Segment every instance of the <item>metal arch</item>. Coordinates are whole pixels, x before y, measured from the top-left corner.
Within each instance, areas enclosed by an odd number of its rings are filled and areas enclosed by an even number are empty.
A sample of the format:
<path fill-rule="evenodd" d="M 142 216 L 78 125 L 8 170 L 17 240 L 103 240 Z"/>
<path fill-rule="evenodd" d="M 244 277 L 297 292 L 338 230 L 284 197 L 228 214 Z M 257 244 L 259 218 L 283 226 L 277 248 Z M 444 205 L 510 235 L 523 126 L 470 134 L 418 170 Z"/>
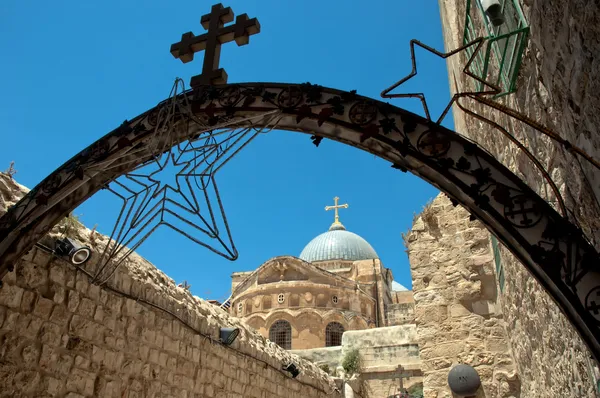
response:
<path fill-rule="evenodd" d="M 168 138 L 174 145 L 206 133 L 212 126 L 248 127 L 248 118 L 254 117 L 253 126 L 258 127 L 271 123 L 271 118 L 259 117 L 271 111 L 279 111 L 277 129 L 314 134 L 313 138 L 316 144 L 324 137 L 365 150 L 391 162 L 394 168 L 411 172 L 447 193 L 455 203 L 460 203 L 487 226 L 520 260 L 557 302 L 587 343 L 596 359 L 600 359 L 600 273 L 598 267 L 598 254 L 579 229 L 562 217 L 513 173 L 476 144 L 441 126 L 404 110 L 382 102 L 350 93 L 308 84 L 248 83 L 207 87 L 184 93 L 192 97 L 188 105 L 193 118 L 172 121 L 172 129 L 153 130 L 149 120 L 167 104 L 162 104 L 122 125 L 81 152 L 46 178 L 0 219 L 0 277 L 56 223 L 70 211 L 117 177 L 129 172 L 152 157 L 156 148 Z"/>

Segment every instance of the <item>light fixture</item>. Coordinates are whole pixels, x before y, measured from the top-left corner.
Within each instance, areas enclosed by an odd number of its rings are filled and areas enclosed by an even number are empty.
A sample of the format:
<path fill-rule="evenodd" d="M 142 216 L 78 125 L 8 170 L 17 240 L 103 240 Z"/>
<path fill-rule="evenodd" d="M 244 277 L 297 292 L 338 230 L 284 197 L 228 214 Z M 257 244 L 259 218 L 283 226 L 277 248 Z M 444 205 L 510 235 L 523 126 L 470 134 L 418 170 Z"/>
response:
<path fill-rule="evenodd" d="M 282 368 L 282 369 L 291 373 L 292 378 L 296 378 L 299 374 L 300 373 L 295 364 L 293 363 L 289 363 L 288 365 L 284 365 Z"/>
<path fill-rule="evenodd" d="M 448 385 L 453 393 L 462 397 L 471 397 L 476 395 L 478 390 L 481 385 L 481 380 L 476 370 L 472 366 L 464 364 L 459 364 L 451 369 L 448 375 Z"/>
<path fill-rule="evenodd" d="M 499 0 L 482 0 L 481 5 L 484 11 L 487 15 L 494 26 L 501 26 L 504 22 L 504 16 L 502 12 L 502 5 Z"/>
<path fill-rule="evenodd" d="M 68 257 L 70 262 L 74 265 L 78 266 L 83 264 L 89 260 L 91 256 L 91 250 L 89 247 L 81 245 L 75 241 L 69 238 L 65 238 L 56 241 L 55 248 L 55 253 L 59 255 L 59 256 Z"/>
<path fill-rule="evenodd" d="M 239 328 L 220 328 L 220 342 L 225 345 L 229 345 L 228 346 L 232 344 L 239 334 L 240 330 Z"/>

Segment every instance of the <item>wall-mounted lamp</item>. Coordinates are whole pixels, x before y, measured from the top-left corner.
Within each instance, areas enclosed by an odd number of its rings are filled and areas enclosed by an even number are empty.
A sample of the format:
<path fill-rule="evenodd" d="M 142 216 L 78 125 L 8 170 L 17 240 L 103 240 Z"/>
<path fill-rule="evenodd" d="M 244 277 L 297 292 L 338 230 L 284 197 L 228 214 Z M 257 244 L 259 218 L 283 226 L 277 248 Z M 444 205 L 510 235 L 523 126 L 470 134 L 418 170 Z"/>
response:
<path fill-rule="evenodd" d="M 290 372 L 292 378 L 296 378 L 299 374 L 300 373 L 295 364 L 291 363 L 287 364 L 289 365 L 285 365 L 281 368 L 284 370 Z"/>
<path fill-rule="evenodd" d="M 237 328 L 220 328 L 220 342 L 225 345 L 229 345 L 228 346 L 232 344 L 239 334 L 240 330 Z"/>
<path fill-rule="evenodd" d="M 498 0 L 481 0 L 481 4 L 484 11 L 494 26 L 501 26 L 504 22 L 504 16 L 502 12 L 502 6 Z"/>
<path fill-rule="evenodd" d="M 89 247 L 80 245 L 75 241 L 69 238 L 65 238 L 56 241 L 55 248 L 55 253 L 60 256 L 68 257 L 70 262 L 74 265 L 78 266 L 83 264 L 89 260 L 91 256 L 91 250 Z"/>
<path fill-rule="evenodd" d="M 475 396 L 481 384 L 480 378 L 476 370 L 472 366 L 464 364 L 459 364 L 451 369 L 448 375 L 448 384 L 452 392 L 462 397 L 468 397 Z"/>

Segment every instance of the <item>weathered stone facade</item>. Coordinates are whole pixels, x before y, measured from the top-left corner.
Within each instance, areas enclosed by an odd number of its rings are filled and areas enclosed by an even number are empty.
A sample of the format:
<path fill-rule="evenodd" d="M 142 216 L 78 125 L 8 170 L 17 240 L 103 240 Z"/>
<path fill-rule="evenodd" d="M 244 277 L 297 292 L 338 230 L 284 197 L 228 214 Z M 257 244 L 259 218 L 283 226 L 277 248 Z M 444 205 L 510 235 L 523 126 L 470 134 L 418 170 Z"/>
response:
<path fill-rule="evenodd" d="M 414 324 L 402 325 L 344 332 L 341 346 L 291 351 L 294 353 L 322 367 L 326 365 L 330 372 L 337 373 L 342 365 L 344 357 L 355 348 L 360 356 L 360 376 L 358 380 L 361 387 L 356 390 L 361 392 L 364 396 L 373 398 L 386 397 L 399 393 L 400 384 L 398 366 L 402 366 L 403 382 L 404 388 L 410 388 L 423 382 L 419 352 L 419 348 L 416 343 L 417 337 L 417 332 Z"/>
<path fill-rule="evenodd" d="M 460 207 L 455 208 L 445 195 L 440 194 L 418 217 L 407 238 L 408 250 L 413 280 L 417 337 L 420 353 L 425 398 L 452 397 L 447 381 L 448 373 L 453 366 L 463 363 L 473 366 L 480 376 L 483 385 L 476 397 L 520 397 L 520 379 L 509 351 L 509 341 L 505 330 L 503 317 L 498 304 L 493 258 L 489 242 L 489 233 L 478 221 L 469 221 L 469 214 Z"/>
<path fill-rule="evenodd" d="M 357 284 L 351 274 L 358 274 L 359 267 L 351 262 L 336 270 L 342 272 L 330 272 L 291 256 L 274 257 L 262 265 L 253 273 L 245 274 L 242 282 L 237 281 L 237 273 L 233 275 L 233 292 L 231 302 L 231 313 L 241 318 L 268 339 L 269 330 L 274 323 L 281 320 L 287 321 L 291 327 L 291 349 L 307 349 L 326 346 L 326 326 L 332 322 L 340 323 L 346 331 L 364 329 L 376 326 L 376 303 L 370 294 L 373 289 L 372 283 L 357 289 Z"/>
<path fill-rule="evenodd" d="M 281 256 L 270 259 L 252 272 L 237 272 L 232 274 L 232 292 L 230 313 L 241 318 L 265 337 L 269 337 L 269 330 L 275 322 L 283 320 L 291 325 L 291 349 L 300 350 L 323 347 L 327 346 L 326 329 L 328 324 L 335 322 L 343 326 L 344 331 L 414 323 L 414 302 L 411 291 L 392 291 L 393 274 L 377 259 L 353 261 L 332 261 L 309 263 L 293 256 Z"/>
<path fill-rule="evenodd" d="M 352 348 L 358 349 L 361 365 L 359 375 L 355 378 L 356 394 L 374 398 L 387 397 L 400 391 L 398 365 L 404 368 L 403 373 L 411 375 L 404 380 L 404 388 L 423 386 L 414 319 L 414 301 L 412 292 L 393 281 L 393 274 L 378 258 L 352 260 L 330 257 L 324 260 L 317 256 L 311 256 L 311 263 L 293 256 L 278 256 L 267 261 L 251 272 L 236 272 L 232 274 L 232 292 L 230 300 L 230 313 L 280 345 L 326 369 L 333 375 L 343 376 L 342 365 L 345 357 Z M 326 247 L 330 251 L 340 247 L 350 250 L 357 249 L 342 242 L 329 240 Z M 332 338 L 330 326 L 335 326 L 337 331 Z"/>
<path fill-rule="evenodd" d="M 550 127 L 564 139 L 582 148 L 595 159 L 600 159 L 600 139 L 595 132 L 600 121 L 599 103 L 600 66 L 600 3 L 576 0 L 558 1 L 527 0 L 519 2 L 530 27 L 529 39 L 517 81 L 517 92 L 499 101 Z M 509 251 L 501 245 L 500 254 L 506 280 L 500 302 L 504 316 L 515 362 L 522 382 L 522 396 L 551 397 L 559 396 L 580 397 L 596 396 L 597 377 L 593 376 L 595 366 L 585 345 L 555 303 Z M 548 172 L 557 186 L 570 212 L 569 217 L 579 224 L 596 248 L 600 249 L 600 172 L 589 163 L 521 122 L 472 101 L 462 101 L 466 107 L 495 121 L 505 128 L 534 154 Z M 495 129 L 467 115 L 455 107 L 454 116 L 457 131 L 475 140 L 521 177 L 536 191 L 551 202 L 556 203 L 548 184 L 522 152 Z M 466 1 L 439 0 L 446 50 L 461 46 L 464 29 Z M 461 72 L 466 62 L 464 55 L 449 58 L 448 63 L 452 92 L 463 91 L 474 83 Z M 498 71 L 491 64 L 491 76 Z"/>
<path fill-rule="evenodd" d="M 40 248 L 34 248 L 4 277 L 0 295 L 0 397 L 197 397 L 341 397 L 344 387 L 312 364 L 283 350 L 219 308 L 191 295 L 142 258 L 133 253 L 104 287 L 91 283 L 85 273 Z M 0 174 L 0 214 L 20 197 L 26 189 Z M 108 239 L 81 226 L 72 232 L 74 238 L 92 247 L 96 256 Z M 218 341 L 220 327 L 237 327 L 241 333 L 229 348 Z M 297 364 L 300 374 L 295 380 L 281 366 L 290 362 Z M 90 271 L 95 262 L 89 261 L 83 270 Z"/>

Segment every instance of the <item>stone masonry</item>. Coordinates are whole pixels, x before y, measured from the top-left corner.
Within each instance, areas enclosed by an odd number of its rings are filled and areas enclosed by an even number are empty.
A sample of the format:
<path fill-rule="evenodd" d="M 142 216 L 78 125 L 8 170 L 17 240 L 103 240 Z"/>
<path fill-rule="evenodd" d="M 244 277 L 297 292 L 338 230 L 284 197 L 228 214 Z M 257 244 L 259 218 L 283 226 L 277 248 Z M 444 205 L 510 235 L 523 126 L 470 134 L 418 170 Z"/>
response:
<path fill-rule="evenodd" d="M 406 239 L 413 280 L 417 334 L 423 376 L 424 398 L 452 397 L 447 381 L 448 373 L 453 366 L 463 363 L 473 366 L 479 374 L 482 382 L 477 398 L 520 397 L 520 379 L 510 354 L 508 337 L 504 325 L 504 320 L 498 304 L 493 262 L 487 230 L 477 221 L 469 221 L 469 214 L 461 207 L 454 208 L 446 195 L 440 194 L 418 217 Z"/>
<path fill-rule="evenodd" d="M 499 101 L 548 126 L 565 139 L 582 148 L 596 160 L 600 159 L 600 138 L 595 132 L 600 122 L 600 89 L 600 3 L 577 0 L 524 0 L 519 2 L 531 29 L 517 83 L 517 92 Z M 519 370 L 523 397 L 590 397 L 597 396 L 597 364 L 591 360 L 589 351 L 572 326 L 545 291 L 504 246 L 500 245 L 500 255 L 505 277 L 505 291 L 500 300 L 515 362 Z M 559 189 L 570 212 L 569 217 L 580 225 L 593 244 L 600 250 L 600 172 L 584 159 L 576 157 L 559 145 L 524 124 L 478 104 L 464 101 L 467 107 L 503 125 L 539 159 Z M 455 108 L 454 117 L 457 131 L 475 140 L 521 177 L 543 197 L 556 204 L 548 184 L 522 153 L 496 130 Z M 462 42 L 466 1 L 439 0 L 446 50 L 457 48 Z M 452 91 L 463 90 L 473 83 L 461 71 L 466 62 L 465 57 L 449 57 L 448 64 Z"/>
<path fill-rule="evenodd" d="M 34 248 L 3 278 L 0 299 L 0 397 L 121 397 L 179 397 L 192 398 L 219 397 L 223 398 L 244 397 L 267 398 L 341 397 L 341 386 L 314 365 L 283 350 L 219 308 L 190 294 L 141 257 L 132 254 L 103 288 L 91 283 L 84 273 L 41 249 Z M 0 173 L 0 215 L 8 205 L 14 204 L 26 189 Z M 107 238 L 94 233 L 80 225 L 73 233 L 75 239 L 98 250 L 107 243 Z M 242 332 L 229 348 L 217 342 L 219 327 L 238 327 Z M 280 368 L 291 361 L 297 365 L 301 375 L 294 379 Z"/>

